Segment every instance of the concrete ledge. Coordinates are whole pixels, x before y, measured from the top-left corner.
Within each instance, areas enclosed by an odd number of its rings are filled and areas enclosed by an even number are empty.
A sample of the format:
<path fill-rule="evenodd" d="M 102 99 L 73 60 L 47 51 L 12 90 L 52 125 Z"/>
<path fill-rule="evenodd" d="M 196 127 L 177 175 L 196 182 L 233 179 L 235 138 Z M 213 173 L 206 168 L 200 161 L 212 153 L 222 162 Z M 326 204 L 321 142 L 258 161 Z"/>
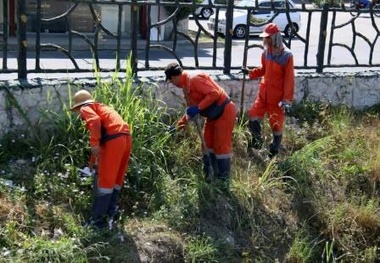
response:
<path fill-rule="evenodd" d="M 24 128 L 38 123 L 42 112 L 49 110 L 64 113 L 69 104 L 69 89 L 75 90 L 84 87 L 90 90 L 96 87 L 97 81 L 95 77 L 88 77 L 80 78 L 76 77 L 71 79 L 65 78 L 47 79 L 37 78 L 24 81 L 14 80 L 8 80 L 0 82 L 0 120 L 1 124 L 0 135 L 18 128 Z M 343 104 L 356 109 L 363 109 L 380 103 L 380 71 L 365 71 L 358 73 L 298 73 L 296 77 L 295 98 L 297 103 L 305 100 L 316 101 L 339 105 Z M 184 104 L 181 90 L 164 82 L 163 76 L 139 78 L 135 80 L 135 85 L 140 85 L 152 87 L 156 98 L 164 102 L 170 107 L 176 108 Z M 213 75 L 214 79 L 223 87 L 235 102 L 238 111 L 241 106 L 241 98 L 243 83 L 242 75 L 231 75 Z M 257 94 L 259 80 L 246 80 L 244 84 L 244 109 L 249 109 Z M 102 78 L 102 81 L 111 81 L 111 78 Z M 124 78 L 120 78 L 122 82 Z"/>

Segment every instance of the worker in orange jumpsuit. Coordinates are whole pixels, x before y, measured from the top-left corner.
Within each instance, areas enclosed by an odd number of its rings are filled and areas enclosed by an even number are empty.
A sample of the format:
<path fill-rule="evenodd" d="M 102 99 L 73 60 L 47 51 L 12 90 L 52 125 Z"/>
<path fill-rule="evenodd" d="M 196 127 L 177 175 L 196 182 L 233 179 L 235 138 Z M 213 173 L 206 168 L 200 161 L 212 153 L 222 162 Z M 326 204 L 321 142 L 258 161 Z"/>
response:
<path fill-rule="evenodd" d="M 217 178 L 226 181 L 230 178 L 231 159 L 232 151 L 232 137 L 236 114 L 236 110 L 235 106 L 224 89 L 219 86 L 208 74 L 202 73 L 190 74 L 182 69 L 180 65 L 174 62 L 167 65 L 165 71 L 166 79 L 179 88 L 184 89 L 185 97 L 187 94 L 187 108 L 186 113 L 177 123 L 177 127 L 185 127 L 190 119 L 199 114 L 206 118 L 204 129 L 204 139 L 206 144 L 208 155 L 203 156 L 204 169 L 206 180 L 209 181 L 210 177 L 209 171 L 207 168 L 210 164 L 214 167 L 214 171 Z"/>
<path fill-rule="evenodd" d="M 97 175 L 95 178 L 94 197 L 90 225 L 99 228 L 103 228 L 107 226 L 109 220 L 113 220 L 117 212 L 117 206 L 130 158 L 132 143 L 129 126 L 115 110 L 108 106 L 100 103 L 95 102 L 90 93 L 85 90 L 79 90 L 73 97 L 73 104 L 71 110 L 80 114 L 80 116 L 85 123 L 90 135 L 89 141 L 91 149 L 90 167 L 95 165 L 95 159 L 97 163 Z"/>
<path fill-rule="evenodd" d="M 242 70 L 244 74 L 248 74 L 250 79 L 262 77 L 260 82 L 258 95 L 255 101 L 249 111 L 249 129 L 252 135 L 251 139 L 248 146 L 249 150 L 253 148 L 258 149 L 262 149 L 263 141 L 261 131 L 261 122 L 265 114 L 268 114 L 270 126 L 273 134 L 273 140 L 269 147 L 269 157 L 273 157 L 278 153 L 281 146 L 285 117 L 285 113 L 289 108 L 294 99 L 294 71 L 293 56 L 290 50 L 283 45 L 281 33 L 277 25 L 273 23 L 268 23 L 264 29 L 263 33 L 260 35 L 263 39 L 264 51 L 261 57 L 261 66 L 253 69 L 243 68 Z"/>

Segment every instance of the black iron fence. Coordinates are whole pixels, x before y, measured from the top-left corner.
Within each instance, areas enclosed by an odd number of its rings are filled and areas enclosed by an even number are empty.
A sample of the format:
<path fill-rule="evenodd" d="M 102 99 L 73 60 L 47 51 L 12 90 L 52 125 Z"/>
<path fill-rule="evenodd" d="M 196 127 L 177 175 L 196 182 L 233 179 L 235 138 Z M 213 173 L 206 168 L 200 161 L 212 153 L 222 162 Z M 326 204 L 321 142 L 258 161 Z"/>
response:
<path fill-rule="evenodd" d="M 177 60 L 186 69 L 216 70 L 228 74 L 244 65 L 253 66 L 259 62 L 258 55 L 262 51 L 261 39 L 255 35 L 248 34 L 250 27 L 263 27 L 267 22 L 285 20 L 284 43 L 294 52 L 296 68 L 322 72 L 327 68 L 350 67 L 380 67 L 380 32 L 379 3 L 361 9 L 346 3 L 332 7 L 326 4 L 321 8 L 303 2 L 294 6 L 288 0 L 262 0 L 250 1 L 256 5 L 246 6 L 239 6 L 237 1 L 224 1 L 228 4 L 212 0 L 200 3 L 195 0 L 152 1 L 122 0 L 90 0 L 55 1 L 66 4 L 59 14 L 46 11 L 47 5 L 45 0 L 34 0 L 33 13 L 27 6 L 28 1 L 16 0 L 16 37 L 10 31 L 10 8 L 8 0 L 2 0 L 3 7 L 1 40 L 2 52 L 0 73 L 17 72 L 20 79 L 26 78 L 28 73 L 36 73 L 106 71 L 128 71 L 126 62 L 128 58 L 132 61 L 132 69 L 137 75 L 142 71 L 162 70 L 169 61 Z M 211 10 L 214 15 L 210 20 L 202 19 L 197 15 L 202 8 Z M 237 10 L 245 12 L 245 23 L 240 22 L 239 27 L 235 22 Z M 85 15 L 92 23 L 85 29 L 80 29 L 84 22 L 79 19 Z M 301 18 L 299 24 L 295 23 L 295 12 Z M 260 14 L 267 14 L 266 19 L 256 19 Z M 58 25 L 60 30 L 54 30 L 54 25 Z M 227 28 L 222 32 L 218 32 L 223 27 Z M 60 33 L 50 33 L 62 30 Z M 266 5 L 261 4 L 266 1 Z"/>

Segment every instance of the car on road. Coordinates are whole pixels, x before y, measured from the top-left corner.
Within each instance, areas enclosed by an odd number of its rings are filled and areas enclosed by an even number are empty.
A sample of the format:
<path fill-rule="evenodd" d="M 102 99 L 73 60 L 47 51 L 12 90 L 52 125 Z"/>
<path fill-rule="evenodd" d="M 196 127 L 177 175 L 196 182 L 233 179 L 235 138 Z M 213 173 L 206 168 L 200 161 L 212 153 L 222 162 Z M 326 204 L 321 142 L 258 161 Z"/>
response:
<path fill-rule="evenodd" d="M 274 17 L 273 22 L 277 24 L 286 37 L 290 37 L 300 29 L 301 23 L 300 13 L 294 10 L 295 6 L 294 2 L 292 0 L 269 0 L 258 0 L 258 7 L 250 10 L 250 22 L 253 24 L 261 24 L 257 26 L 250 26 L 249 35 L 256 35 L 261 33 L 265 25 L 264 23 Z M 247 29 L 247 10 L 245 9 L 234 8 L 233 13 L 233 23 L 232 28 L 234 37 L 239 38 L 245 38 Z M 225 35 L 226 29 L 226 10 L 219 10 L 218 21 L 215 21 L 215 14 L 210 16 L 207 22 L 207 26 L 209 30 L 213 30 L 216 26 L 218 35 L 219 34 Z M 242 0 L 237 2 L 236 7 L 255 7 L 256 0 Z M 289 14 L 290 20 L 288 20 L 286 13 L 286 1 L 289 3 Z M 274 8 L 284 9 L 282 10 L 272 10 L 272 4 Z"/>
<path fill-rule="evenodd" d="M 212 15 L 214 14 L 214 9 L 210 7 L 198 7 L 194 12 L 194 13 L 196 16 L 200 16 L 205 19 L 207 19 Z M 201 2 L 200 4 L 204 5 L 208 5 L 209 4 L 209 0 L 203 0 L 202 4 Z M 214 4 L 214 0 L 211 0 L 211 3 Z"/>

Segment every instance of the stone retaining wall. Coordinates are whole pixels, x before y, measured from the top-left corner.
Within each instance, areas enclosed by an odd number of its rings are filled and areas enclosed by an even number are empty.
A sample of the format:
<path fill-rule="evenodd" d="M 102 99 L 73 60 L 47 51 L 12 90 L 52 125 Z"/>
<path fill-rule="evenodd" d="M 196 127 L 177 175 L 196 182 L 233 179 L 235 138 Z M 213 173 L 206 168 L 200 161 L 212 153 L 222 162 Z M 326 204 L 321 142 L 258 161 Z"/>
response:
<path fill-rule="evenodd" d="M 0 85 L 0 119 L 1 125 L 0 134 L 4 134 L 10 131 L 38 124 L 42 113 L 49 110 L 64 114 L 67 113 L 69 105 L 69 94 L 70 90 L 74 93 L 77 89 L 85 87 L 90 90 L 96 87 L 96 78 L 78 78 L 73 80 L 63 79 L 48 80 L 36 79 L 25 81 L 3 81 Z M 295 98 L 297 103 L 304 100 L 327 102 L 333 105 L 343 104 L 357 109 L 361 109 L 380 103 L 380 71 L 366 71 L 358 73 L 297 73 L 296 77 Z M 171 108 L 183 103 L 181 90 L 164 82 L 162 78 L 153 77 L 141 79 L 135 82 L 146 85 L 154 83 L 156 98 L 165 101 Z M 243 82 L 242 78 L 230 75 L 219 75 L 214 77 L 217 81 L 230 95 L 235 102 L 238 110 L 240 109 L 241 93 Z M 244 109 L 249 109 L 257 93 L 259 80 L 245 80 Z"/>

